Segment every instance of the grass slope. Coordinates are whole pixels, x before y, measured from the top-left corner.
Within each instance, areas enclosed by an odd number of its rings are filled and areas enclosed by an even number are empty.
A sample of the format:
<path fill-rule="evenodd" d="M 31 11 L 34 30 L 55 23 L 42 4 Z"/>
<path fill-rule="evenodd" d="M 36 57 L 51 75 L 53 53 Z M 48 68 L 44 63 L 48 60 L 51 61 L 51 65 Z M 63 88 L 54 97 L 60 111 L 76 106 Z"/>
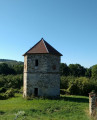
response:
<path fill-rule="evenodd" d="M 38 99 L 38 98 L 31 100 L 26 100 L 22 98 L 22 95 L 18 94 L 17 93 L 16 97 L 8 99 L 9 100 L 0 100 L 0 120 L 90 120 L 88 113 L 88 97 L 78 96 L 61 96 L 60 100 L 56 100 L 42 99 Z"/>
<path fill-rule="evenodd" d="M 9 65 L 23 65 L 23 62 L 14 60 L 4 59 L 0 59 L 0 63 L 5 63 Z"/>

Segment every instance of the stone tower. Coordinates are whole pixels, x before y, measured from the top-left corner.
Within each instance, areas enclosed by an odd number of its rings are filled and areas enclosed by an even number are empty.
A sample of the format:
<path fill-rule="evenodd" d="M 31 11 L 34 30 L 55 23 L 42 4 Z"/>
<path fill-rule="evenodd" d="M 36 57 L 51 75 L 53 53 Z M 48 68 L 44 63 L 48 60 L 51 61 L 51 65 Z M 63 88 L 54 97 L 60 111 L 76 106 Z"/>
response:
<path fill-rule="evenodd" d="M 48 96 L 46 97 L 52 96 L 56 96 L 56 97 L 60 95 L 60 75 L 59 71 L 60 67 L 60 56 L 62 56 L 63 55 L 56 50 L 42 38 L 39 42 L 35 45 L 23 55 L 24 57 L 24 85 L 23 96 L 26 97 L 33 95 L 36 96 Z"/>

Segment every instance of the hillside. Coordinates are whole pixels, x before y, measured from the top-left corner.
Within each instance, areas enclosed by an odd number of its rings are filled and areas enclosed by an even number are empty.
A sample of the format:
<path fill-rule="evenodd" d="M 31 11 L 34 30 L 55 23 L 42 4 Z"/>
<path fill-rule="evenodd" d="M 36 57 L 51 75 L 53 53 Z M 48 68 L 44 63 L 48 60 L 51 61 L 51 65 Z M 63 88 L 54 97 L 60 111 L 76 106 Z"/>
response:
<path fill-rule="evenodd" d="M 23 65 L 23 62 L 21 61 L 12 60 L 6 59 L 0 59 L 0 63 L 6 63 L 10 65 Z"/>

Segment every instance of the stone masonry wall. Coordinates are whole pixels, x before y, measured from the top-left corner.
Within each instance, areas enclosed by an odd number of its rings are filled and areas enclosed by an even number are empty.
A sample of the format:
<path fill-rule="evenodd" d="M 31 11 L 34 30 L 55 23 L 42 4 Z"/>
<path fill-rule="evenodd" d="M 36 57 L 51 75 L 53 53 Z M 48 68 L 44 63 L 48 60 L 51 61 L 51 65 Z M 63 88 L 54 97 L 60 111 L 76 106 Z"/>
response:
<path fill-rule="evenodd" d="M 90 115 L 95 116 L 96 115 L 97 117 L 97 95 L 96 94 L 91 92 L 90 94 L 89 92 L 89 109 Z"/>
<path fill-rule="evenodd" d="M 60 76 L 59 72 L 60 66 L 60 56 L 53 55 L 49 54 L 33 54 L 31 55 L 25 56 L 24 65 L 24 96 L 31 96 L 29 95 L 34 94 L 34 88 L 38 88 L 38 95 L 41 96 L 56 96 L 60 95 Z M 35 67 L 35 62 L 36 58 L 38 61 L 38 67 Z"/>
<path fill-rule="evenodd" d="M 32 72 L 30 73 L 37 72 L 59 72 L 60 64 L 60 57 L 58 56 L 53 55 L 49 54 L 32 54 L 34 55 L 29 55 L 27 58 L 27 72 Z M 39 62 L 38 68 L 39 69 L 35 68 L 35 60 L 38 59 L 38 64 Z M 54 65 L 56 65 L 56 69 L 55 70 L 53 69 Z"/>
<path fill-rule="evenodd" d="M 91 116 L 96 117 L 97 120 L 97 95 L 95 93 L 91 92 L 90 94 L 89 92 L 89 111 Z"/>
<path fill-rule="evenodd" d="M 30 74 L 29 72 L 28 77 L 28 81 L 27 86 L 28 90 L 27 90 L 29 95 L 34 94 L 34 88 L 38 88 L 38 92 L 39 90 L 38 95 L 41 96 L 56 96 L 60 95 L 60 75 L 58 74 L 53 74 L 49 73 L 51 74 L 48 74 L 44 73 L 46 74 L 36 73 L 38 74 L 34 73 L 36 74 Z"/>

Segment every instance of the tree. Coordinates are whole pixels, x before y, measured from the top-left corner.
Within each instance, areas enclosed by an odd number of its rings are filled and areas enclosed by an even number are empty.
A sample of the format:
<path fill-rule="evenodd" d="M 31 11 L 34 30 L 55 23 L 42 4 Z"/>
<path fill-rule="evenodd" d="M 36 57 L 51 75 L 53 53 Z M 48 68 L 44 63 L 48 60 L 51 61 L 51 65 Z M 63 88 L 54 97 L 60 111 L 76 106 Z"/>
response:
<path fill-rule="evenodd" d="M 61 63 L 60 66 L 60 72 L 61 76 L 68 76 L 70 72 L 68 67 L 67 64 L 63 63 Z"/>
<path fill-rule="evenodd" d="M 93 79 L 97 79 L 97 64 L 93 66 L 92 67 L 92 77 Z"/>
<path fill-rule="evenodd" d="M 86 77 L 91 78 L 91 68 L 88 69 L 87 67 L 85 74 Z"/>
<path fill-rule="evenodd" d="M 77 77 L 84 76 L 85 76 L 85 73 L 86 69 L 82 66 L 79 64 L 70 64 L 69 67 L 70 71 L 70 75 Z"/>
<path fill-rule="evenodd" d="M 15 74 L 23 74 L 23 65 L 14 65 L 13 68 L 15 72 Z"/>
<path fill-rule="evenodd" d="M 0 74 L 6 74 L 4 75 L 13 74 L 15 73 L 13 69 L 12 68 L 7 65 L 9 64 L 3 63 L 1 64 L 0 65 Z"/>

